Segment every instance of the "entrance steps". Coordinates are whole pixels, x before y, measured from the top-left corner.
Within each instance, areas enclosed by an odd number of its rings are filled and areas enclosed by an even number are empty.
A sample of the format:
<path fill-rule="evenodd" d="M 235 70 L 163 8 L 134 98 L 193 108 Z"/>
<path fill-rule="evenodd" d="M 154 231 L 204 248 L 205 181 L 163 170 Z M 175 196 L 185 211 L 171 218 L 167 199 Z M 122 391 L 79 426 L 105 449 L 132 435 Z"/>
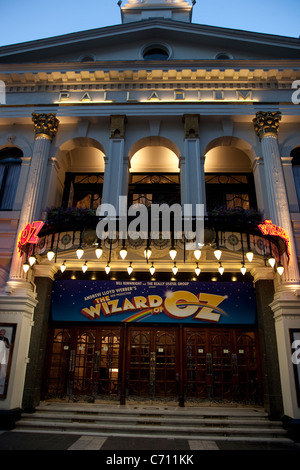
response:
<path fill-rule="evenodd" d="M 262 442 L 292 442 L 289 438 L 280 421 L 270 421 L 262 408 L 210 406 L 206 407 L 188 407 L 144 405 L 104 405 L 81 403 L 66 403 L 44 402 L 39 405 L 34 413 L 23 413 L 20 420 L 16 424 L 14 431 L 31 432 L 59 433 L 85 435 L 105 436 L 143 437 L 214 440 L 228 440 Z"/>

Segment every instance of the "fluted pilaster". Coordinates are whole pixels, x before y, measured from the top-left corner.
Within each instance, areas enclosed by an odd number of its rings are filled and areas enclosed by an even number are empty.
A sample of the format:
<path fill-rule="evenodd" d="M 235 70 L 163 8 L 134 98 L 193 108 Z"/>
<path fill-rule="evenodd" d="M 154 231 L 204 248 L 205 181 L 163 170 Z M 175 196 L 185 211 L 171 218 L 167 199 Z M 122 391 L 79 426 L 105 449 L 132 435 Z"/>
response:
<path fill-rule="evenodd" d="M 289 265 L 285 271 L 284 280 L 290 282 L 299 282 L 299 273 L 296 250 L 294 241 L 292 224 L 291 221 L 287 194 L 285 184 L 278 143 L 279 122 L 281 118 L 280 112 L 258 112 L 255 119 L 253 120 L 255 130 L 260 139 L 265 170 L 265 174 L 266 186 L 269 210 L 269 217 L 275 225 L 282 227 L 288 232 L 290 238 L 291 258 Z"/>
<path fill-rule="evenodd" d="M 24 228 L 26 224 L 34 221 L 40 217 L 42 196 L 45 183 L 47 164 L 50 150 L 51 142 L 57 131 L 59 122 L 53 113 L 47 114 L 39 114 L 33 113 L 32 120 L 34 122 L 35 142 L 30 165 L 28 180 L 26 186 L 23 203 L 18 226 L 18 233 Z M 9 282 L 24 280 L 26 277 L 23 272 L 21 259 L 16 248 L 15 248 L 10 270 Z"/>

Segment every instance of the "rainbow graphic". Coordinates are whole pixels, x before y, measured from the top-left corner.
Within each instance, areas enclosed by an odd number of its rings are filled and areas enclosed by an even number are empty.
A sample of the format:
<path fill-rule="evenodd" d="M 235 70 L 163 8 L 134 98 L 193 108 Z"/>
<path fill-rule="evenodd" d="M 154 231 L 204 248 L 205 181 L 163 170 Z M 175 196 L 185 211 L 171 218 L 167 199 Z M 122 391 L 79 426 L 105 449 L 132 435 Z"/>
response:
<path fill-rule="evenodd" d="M 148 309 L 140 311 L 129 317 L 123 320 L 123 322 L 138 322 L 148 317 L 151 317 L 153 313 L 152 314 L 153 310 L 152 308 L 150 309 Z"/>
<path fill-rule="evenodd" d="M 215 312 L 224 315 L 228 316 L 227 315 L 225 311 L 215 306 L 211 305 L 204 301 L 202 303 L 201 301 L 197 302 L 191 302 L 179 301 L 178 300 L 177 305 L 182 307 L 193 306 L 199 306 L 199 308 L 208 308 Z M 139 311 L 131 316 L 123 320 L 123 322 L 138 322 L 143 320 L 153 315 L 153 308 L 149 308 L 151 309 L 147 309 Z"/>

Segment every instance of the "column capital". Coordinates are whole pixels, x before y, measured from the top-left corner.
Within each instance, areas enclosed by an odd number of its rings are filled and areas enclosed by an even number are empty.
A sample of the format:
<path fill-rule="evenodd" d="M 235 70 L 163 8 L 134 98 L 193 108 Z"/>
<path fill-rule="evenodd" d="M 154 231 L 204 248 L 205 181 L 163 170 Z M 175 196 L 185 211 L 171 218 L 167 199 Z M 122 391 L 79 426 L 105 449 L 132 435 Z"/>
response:
<path fill-rule="evenodd" d="M 258 111 L 255 118 L 253 120 L 255 130 L 260 139 L 260 140 L 265 136 L 270 134 L 276 137 L 278 136 L 279 126 L 279 122 L 281 119 L 281 113 L 276 111 L 277 112 L 268 112 Z"/>
<path fill-rule="evenodd" d="M 40 136 L 50 139 L 51 141 L 57 132 L 59 122 L 54 113 L 44 114 L 32 113 L 32 120 L 34 124 L 34 130 L 36 139 Z"/>

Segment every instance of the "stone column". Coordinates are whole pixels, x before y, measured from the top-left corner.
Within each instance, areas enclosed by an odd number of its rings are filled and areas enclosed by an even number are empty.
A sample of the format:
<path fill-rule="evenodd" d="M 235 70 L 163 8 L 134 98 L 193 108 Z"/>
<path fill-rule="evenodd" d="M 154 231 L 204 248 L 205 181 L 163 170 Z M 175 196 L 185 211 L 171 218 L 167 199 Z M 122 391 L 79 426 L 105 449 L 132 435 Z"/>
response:
<path fill-rule="evenodd" d="M 15 418 L 21 410 L 27 364 L 30 363 L 29 350 L 32 328 L 34 324 L 34 312 L 38 302 L 35 285 L 31 281 L 31 275 L 23 273 L 22 262 L 15 245 L 10 271 L 9 279 L 6 285 L 5 292 L 0 297 L 0 318 L 1 324 L 14 324 L 16 328 L 16 335 L 12 351 L 12 359 L 6 397 L 0 402 L 0 429 L 6 429 L 11 427 Z M 25 190 L 18 228 L 18 234 L 26 224 L 35 221 L 40 216 L 42 196 L 44 191 L 47 166 L 51 141 L 57 131 L 58 121 L 53 113 L 49 114 L 33 114 L 32 119 L 34 123 L 35 141 L 30 167 L 28 179 Z"/>
<path fill-rule="evenodd" d="M 33 113 L 32 120 L 34 124 L 35 140 L 33 152 L 30 166 L 28 179 L 24 195 L 23 203 L 18 226 L 18 233 L 29 223 L 39 219 L 41 215 L 41 206 L 43 193 L 45 185 L 45 181 L 51 141 L 56 134 L 58 126 L 58 121 L 53 113 L 47 114 L 39 114 Z M 16 288 L 28 287 L 26 281 L 28 276 L 24 275 L 22 267 L 23 264 L 19 256 L 17 249 L 14 251 L 11 265 L 7 291 L 11 292 Z"/>
<path fill-rule="evenodd" d="M 273 301 L 268 303 L 274 314 L 274 317 L 278 354 L 284 416 L 293 419 L 300 419 L 300 410 L 297 403 L 296 394 L 296 386 L 293 371 L 292 354 L 290 340 L 290 330 L 299 328 L 300 308 L 300 286 L 299 271 L 292 224 L 290 216 L 287 193 L 284 178 L 279 149 L 277 138 L 281 116 L 279 112 L 257 112 L 254 121 L 255 130 L 261 141 L 262 154 L 264 162 L 266 187 L 268 202 L 268 212 L 267 216 L 275 224 L 287 231 L 290 239 L 290 249 L 291 255 L 289 264 L 285 263 L 285 270 L 281 279 L 278 275 L 274 280 L 275 292 Z"/>
<path fill-rule="evenodd" d="M 127 156 L 124 155 L 125 130 L 126 116 L 122 115 L 111 115 L 111 122 L 109 154 L 105 161 L 105 172 L 103 188 L 102 204 L 109 204 L 113 205 L 118 215 L 119 203 L 119 196 L 127 196 L 127 184 L 128 164 L 129 160 Z"/>
<path fill-rule="evenodd" d="M 200 149 L 199 128 L 199 115 L 185 115 L 184 118 L 185 144 L 185 156 L 181 158 L 181 182 L 182 204 L 193 204 L 193 210 L 196 204 L 205 204 L 206 200 L 205 193 L 204 162 L 204 158 L 201 157 Z"/>
<path fill-rule="evenodd" d="M 290 283 L 298 283 L 300 279 L 298 266 L 297 255 L 295 245 L 286 189 L 279 149 L 278 140 L 279 123 L 281 116 L 281 112 L 257 112 L 253 121 L 255 130 L 261 141 L 262 154 L 264 162 L 266 187 L 268 202 L 268 218 L 276 225 L 282 228 L 288 232 L 290 240 L 291 257 L 289 265 L 285 264 L 285 270 L 283 280 Z"/>

